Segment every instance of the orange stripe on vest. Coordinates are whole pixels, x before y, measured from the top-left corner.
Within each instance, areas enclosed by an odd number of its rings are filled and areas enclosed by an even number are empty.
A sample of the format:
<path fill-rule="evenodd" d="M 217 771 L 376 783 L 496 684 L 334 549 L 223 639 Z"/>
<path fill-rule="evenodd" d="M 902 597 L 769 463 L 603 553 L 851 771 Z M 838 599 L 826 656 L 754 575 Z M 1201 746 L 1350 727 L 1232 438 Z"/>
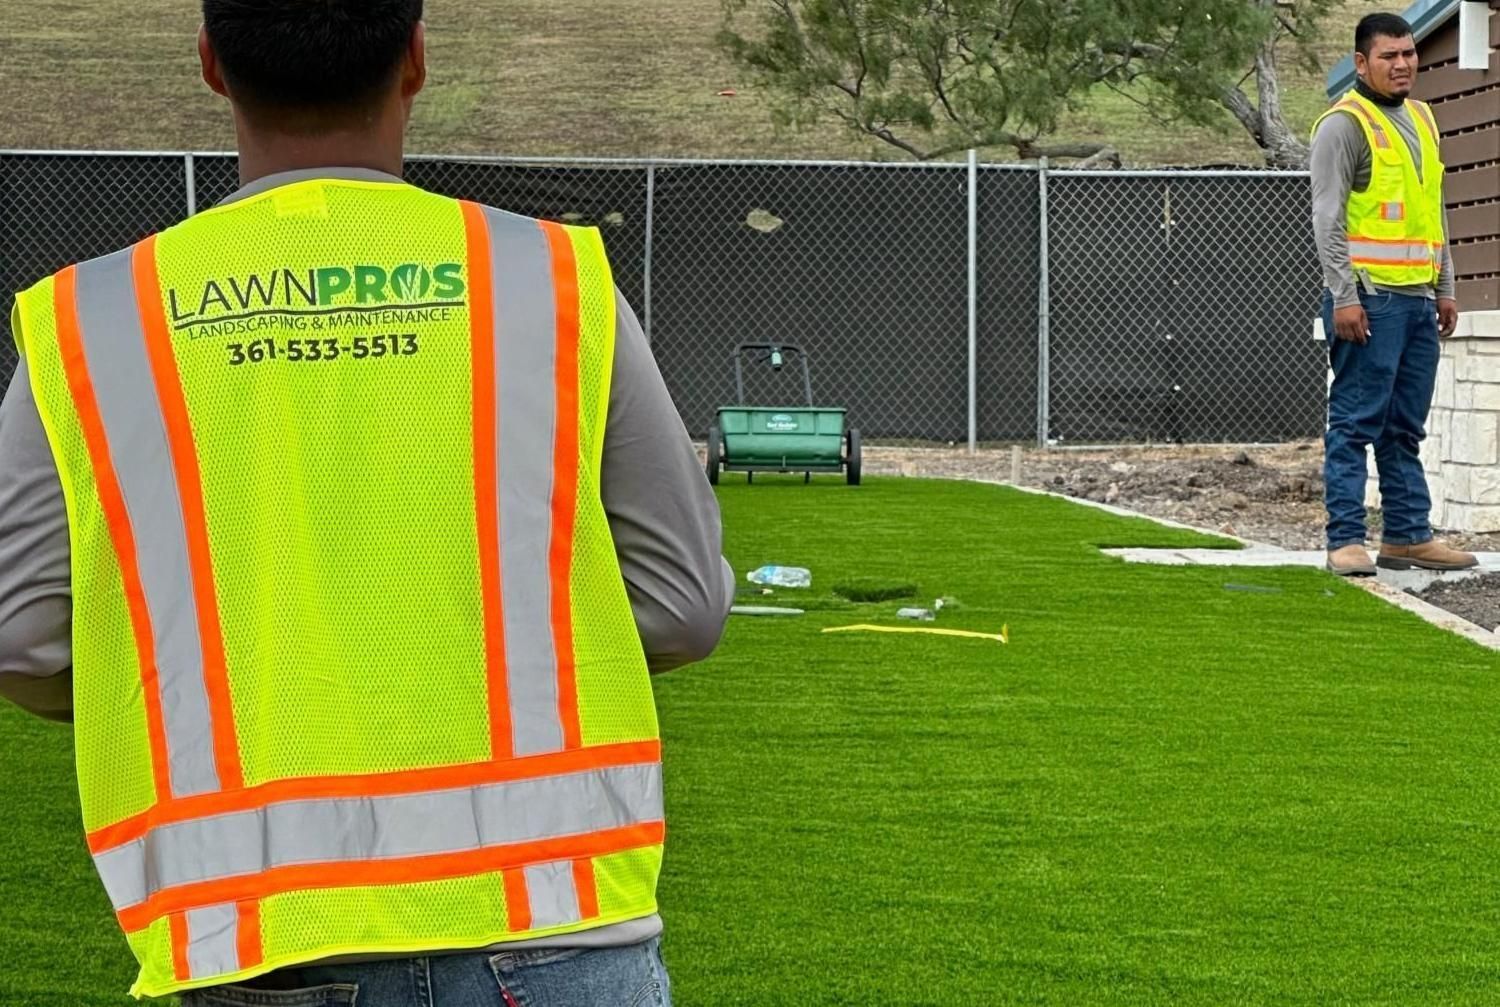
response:
<path fill-rule="evenodd" d="M 580 313 L 578 281 L 574 249 L 565 228 L 552 222 L 542 222 L 551 255 L 556 307 L 556 434 L 549 561 L 551 582 L 551 619 L 557 665 L 559 711 L 565 748 L 576 749 L 582 745 L 573 636 L 572 571 L 577 504 L 579 455 L 579 363 Z"/>
<path fill-rule="evenodd" d="M 156 236 L 151 236 L 133 249 L 132 264 L 137 299 L 157 394 L 172 455 L 184 525 L 202 653 L 204 682 L 209 702 L 215 761 L 221 789 L 240 789 L 243 780 L 202 491 L 202 481 L 197 451 L 162 299 L 156 259 Z"/>
<path fill-rule="evenodd" d="M 478 548 L 481 579 L 492 759 L 499 761 L 511 758 L 514 748 L 507 675 L 500 570 L 500 536 L 498 524 L 498 477 L 496 469 L 497 425 L 495 375 L 494 310 L 490 240 L 482 208 L 473 202 L 461 202 L 467 242 L 470 296 L 471 362 L 473 397 L 473 441 Z"/>

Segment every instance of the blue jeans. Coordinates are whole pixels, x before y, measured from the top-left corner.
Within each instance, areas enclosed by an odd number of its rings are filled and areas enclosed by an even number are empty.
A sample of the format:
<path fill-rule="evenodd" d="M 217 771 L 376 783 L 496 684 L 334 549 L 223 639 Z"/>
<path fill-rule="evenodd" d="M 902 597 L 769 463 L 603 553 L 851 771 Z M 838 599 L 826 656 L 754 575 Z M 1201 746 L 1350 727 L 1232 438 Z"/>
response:
<path fill-rule="evenodd" d="M 660 953 L 658 937 L 635 945 L 593 949 L 557 949 L 491 953 L 485 952 L 385 960 L 345 965 L 314 965 L 281 970 L 242 985 L 212 987 L 183 994 L 183 1007 L 617 1007 L 670 1007 L 670 985 Z"/>
<path fill-rule="evenodd" d="M 1380 292 L 1372 295 L 1361 291 L 1360 298 L 1369 322 L 1369 339 L 1365 345 L 1339 340 L 1334 335 L 1332 296 L 1324 290 L 1322 312 L 1333 377 L 1329 394 L 1328 429 L 1325 438 L 1325 483 L 1328 548 L 1333 549 L 1365 541 L 1366 447 L 1373 444 L 1382 501 L 1383 525 L 1382 541 L 1394 545 L 1414 545 L 1431 540 L 1429 491 L 1419 452 L 1434 391 L 1440 353 L 1435 306 L 1430 299 Z"/>

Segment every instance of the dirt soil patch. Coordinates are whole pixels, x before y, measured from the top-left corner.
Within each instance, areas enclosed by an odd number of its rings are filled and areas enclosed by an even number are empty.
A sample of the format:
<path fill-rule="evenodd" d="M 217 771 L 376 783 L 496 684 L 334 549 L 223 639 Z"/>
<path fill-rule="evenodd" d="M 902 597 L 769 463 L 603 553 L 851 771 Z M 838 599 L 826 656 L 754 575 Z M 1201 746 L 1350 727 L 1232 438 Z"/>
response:
<path fill-rule="evenodd" d="M 1081 451 L 1028 449 L 1022 452 L 1019 483 L 1072 497 L 1111 504 L 1134 511 L 1291 550 L 1323 549 L 1324 510 L 1321 442 L 1301 442 L 1264 447 L 1170 446 Z M 984 450 L 972 456 L 962 449 L 866 446 L 864 464 L 866 473 L 1010 481 L 1013 472 L 1010 449 Z M 1500 576 L 1436 583 L 1420 597 L 1489 630 L 1500 626 Z M 1456 547 L 1476 551 L 1500 551 L 1500 534 L 1481 535 L 1439 530 L 1439 535 Z M 1368 516 L 1372 547 L 1379 541 L 1380 511 L 1372 508 Z"/>
<path fill-rule="evenodd" d="M 1500 633 L 1500 574 L 1488 574 L 1460 581 L 1438 581 L 1423 591 L 1414 593 L 1421 599 L 1446 610 L 1483 628 Z"/>

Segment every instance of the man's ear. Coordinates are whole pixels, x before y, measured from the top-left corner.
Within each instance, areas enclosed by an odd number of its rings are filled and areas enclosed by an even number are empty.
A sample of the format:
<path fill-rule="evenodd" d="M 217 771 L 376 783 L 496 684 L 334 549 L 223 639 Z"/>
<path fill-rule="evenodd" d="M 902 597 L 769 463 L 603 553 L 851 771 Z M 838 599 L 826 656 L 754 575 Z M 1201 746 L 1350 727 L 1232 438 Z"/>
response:
<path fill-rule="evenodd" d="M 202 78 L 205 83 L 215 94 L 228 98 L 228 89 L 217 56 L 212 47 L 205 26 L 200 26 L 198 37 L 198 51 L 200 59 Z"/>
<path fill-rule="evenodd" d="M 424 22 L 418 22 L 414 28 L 408 45 L 401 72 L 401 97 L 409 102 L 424 88 L 426 79 L 425 26 Z"/>

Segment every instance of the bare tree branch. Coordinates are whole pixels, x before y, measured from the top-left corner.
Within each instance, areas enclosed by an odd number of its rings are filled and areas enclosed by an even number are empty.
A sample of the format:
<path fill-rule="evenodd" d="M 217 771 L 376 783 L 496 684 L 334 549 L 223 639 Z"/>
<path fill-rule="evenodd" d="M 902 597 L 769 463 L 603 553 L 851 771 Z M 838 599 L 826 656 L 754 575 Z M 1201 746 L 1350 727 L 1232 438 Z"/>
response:
<path fill-rule="evenodd" d="M 1097 167 L 1107 162 L 1117 169 L 1121 166 L 1120 155 L 1114 147 L 1102 147 L 1099 151 L 1075 163 L 1075 168 L 1092 168 Z"/>
<path fill-rule="evenodd" d="M 1022 159 L 1031 160 L 1043 157 L 1052 158 L 1082 158 L 1080 166 L 1091 167 L 1106 160 L 1118 169 L 1121 162 L 1118 152 L 1111 146 L 1107 144 L 1088 142 L 1041 144 L 1025 140 L 1017 140 L 1014 145 Z"/>
<path fill-rule="evenodd" d="M 902 150 L 918 160 L 928 160 L 936 156 L 942 156 L 942 153 L 928 153 L 895 135 L 886 126 L 876 127 L 869 125 L 860 125 L 862 130 L 870 135 Z"/>
<path fill-rule="evenodd" d="M 932 62 L 930 82 L 937 100 L 952 123 L 962 125 L 964 120 L 955 109 L 947 93 L 944 82 L 942 54 L 937 54 Z"/>
<path fill-rule="evenodd" d="M 1144 109 L 1150 110 L 1151 106 L 1149 102 L 1145 101 L 1111 81 L 1103 81 L 1104 85 L 1111 91 Z"/>
<path fill-rule="evenodd" d="M 896 134 L 886 124 L 858 123 L 845 112 L 834 112 L 842 119 L 862 132 L 904 151 L 917 160 L 928 161 L 942 158 L 971 149 L 982 149 L 996 147 L 1011 147 L 1022 160 L 1034 160 L 1041 157 L 1056 158 L 1082 158 L 1080 166 L 1090 167 L 1107 162 L 1118 168 L 1121 163 L 1118 151 L 1111 145 L 1093 142 L 1059 143 L 1040 143 L 1034 138 L 1019 136 L 1005 131 L 926 149 L 920 148 Z"/>

